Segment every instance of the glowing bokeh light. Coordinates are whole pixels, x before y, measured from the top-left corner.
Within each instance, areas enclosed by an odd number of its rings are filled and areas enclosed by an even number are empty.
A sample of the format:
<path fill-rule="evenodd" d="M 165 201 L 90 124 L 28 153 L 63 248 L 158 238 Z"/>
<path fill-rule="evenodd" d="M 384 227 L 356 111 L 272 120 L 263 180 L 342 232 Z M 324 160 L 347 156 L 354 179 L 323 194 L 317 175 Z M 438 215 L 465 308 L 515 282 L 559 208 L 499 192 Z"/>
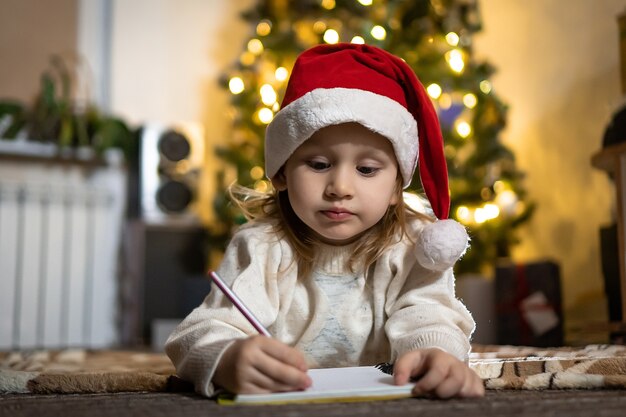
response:
<path fill-rule="evenodd" d="M 441 95 L 442 91 L 441 87 L 437 84 L 436 83 L 432 83 L 426 88 L 428 93 L 430 97 L 434 99 L 438 99 Z"/>
<path fill-rule="evenodd" d="M 243 80 L 239 77 L 232 77 L 229 81 L 229 90 L 230 90 L 232 94 L 239 94 L 244 91 L 245 87 Z"/>
<path fill-rule="evenodd" d="M 326 43 L 331 44 L 335 44 L 339 42 L 339 36 L 338 32 L 333 29 L 329 29 L 324 32 L 323 39 Z"/>
<path fill-rule="evenodd" d="M 258 117 L 261 122 L 265 124 L 269 124 L 272 120 L 274 115 L 271 109 L 264 107 L 265 108 L 261 108 L 258 112 Z"/>
<path fill-rule="evenodd" d="M 378 25 L 377 25 L 372 28 L 370 33 L 375 39 L 380 40 L 384 40 L 386 37 L 386 31 L 382 26 Z"/>

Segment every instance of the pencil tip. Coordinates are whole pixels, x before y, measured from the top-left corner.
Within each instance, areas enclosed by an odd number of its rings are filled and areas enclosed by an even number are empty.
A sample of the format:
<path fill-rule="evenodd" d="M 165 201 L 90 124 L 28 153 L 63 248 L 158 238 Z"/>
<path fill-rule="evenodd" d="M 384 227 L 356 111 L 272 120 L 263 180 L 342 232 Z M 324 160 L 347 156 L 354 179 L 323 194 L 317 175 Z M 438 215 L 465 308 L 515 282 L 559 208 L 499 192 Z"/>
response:
<path fill-rule="evenodd" d="M 394 365 L 392 363 L 386 362 L 385 362 L 375 365 L 375 367 L 380 370 L 384 373 L 386 374 L 393 375 L 393 369 Z"/>

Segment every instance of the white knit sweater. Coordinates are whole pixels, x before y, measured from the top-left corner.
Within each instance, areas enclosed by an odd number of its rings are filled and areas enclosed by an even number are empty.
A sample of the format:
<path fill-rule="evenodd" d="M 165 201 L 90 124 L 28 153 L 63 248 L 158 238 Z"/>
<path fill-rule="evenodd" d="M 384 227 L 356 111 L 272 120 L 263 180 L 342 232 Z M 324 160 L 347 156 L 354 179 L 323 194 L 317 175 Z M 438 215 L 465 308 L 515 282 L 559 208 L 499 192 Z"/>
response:
<path fill-rule="evenodd" d="M 394 245 L 366 272 L 351 273 L 345 265 L 353 246 L 326 246 L 317 255 L 313 274 L 308 278 L 300 278 L 292 249 L 286 241 L 279 240 L 268 223 L 248 223 L 237 232 L 228 247 L 219 271 L 221 276 L 276 339 L 302 350 L 311 368 L 368 365 L 394 360 L 402 353 L 419 348 L 438 347 L 466 361 L 470 348 L 469 339 L 474 327 L 474 321 L 464 305 L 455 298 L 454 277 L 451 269 L 442 273 L 426 270 L 416 262 L 412 244 L 407 240 Z M 196 391 L 207 396 L 213 395 L 212 376 L 221 355 L 233 340 L 257 334 L 255 330 L 221 292 L 216 289 L 211 291 L 201 306 L 192 311 L 170 336 L 165 349 L 175 366 L 180 377 L 194 383 Z M 422 228 L 419 221 L 413 225 L 416 233 Z"/>

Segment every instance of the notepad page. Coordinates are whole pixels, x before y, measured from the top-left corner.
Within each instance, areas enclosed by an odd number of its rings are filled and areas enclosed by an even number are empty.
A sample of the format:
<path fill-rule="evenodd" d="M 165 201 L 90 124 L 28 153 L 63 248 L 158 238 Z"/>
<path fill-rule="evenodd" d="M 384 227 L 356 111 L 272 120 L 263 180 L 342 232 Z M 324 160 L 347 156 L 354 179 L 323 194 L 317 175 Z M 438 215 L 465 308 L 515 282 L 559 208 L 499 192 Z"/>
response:
<path fill-rule="evenodd" d="M 364 366 L 360 367 L 331 368 L 319 369 L 311 369 L 308 374 L 312 380 L 312 386 L 306 391 L 312 391 L 317 392 L 343 390 L 347 389 L 380 388 L 387 388 L 396 387 L 393 382 L 393 377 L 372 366 Z"/>
<path fill-rule="evenodd" d="M 301 402 L 340 399 L 371 399 L 382 398 L 409 397 L 414 384 L 408 384 L 401 386 L 394 385 L 392 376 L 387 374 L 372 366 L 357 367 L 311 369 L 308 373 L 312 380 L 312 386 L 306 390 L 282 393 L 238 395 L 233 402 L 254 404 L 265 403 L 274 403 Z"/>

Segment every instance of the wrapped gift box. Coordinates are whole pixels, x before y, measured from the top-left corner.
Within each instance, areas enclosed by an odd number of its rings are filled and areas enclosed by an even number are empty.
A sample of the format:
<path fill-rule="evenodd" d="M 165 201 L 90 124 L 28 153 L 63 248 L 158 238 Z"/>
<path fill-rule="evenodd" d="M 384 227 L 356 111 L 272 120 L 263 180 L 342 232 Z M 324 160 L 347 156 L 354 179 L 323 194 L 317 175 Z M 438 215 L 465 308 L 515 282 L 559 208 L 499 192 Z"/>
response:
<path fill-rule="evenodd" d="M 497 326 L 497 340 L 499 344 L 535 346 L 544 347 L 563 346 L 563 318 L 561 302 L 561 288 L 559 267 L 556 263 L 548 261 L 520 264 L 509 264 L 501 265 L 496 268 L 495 279 L 496 309 L 498 315 Z"/>

